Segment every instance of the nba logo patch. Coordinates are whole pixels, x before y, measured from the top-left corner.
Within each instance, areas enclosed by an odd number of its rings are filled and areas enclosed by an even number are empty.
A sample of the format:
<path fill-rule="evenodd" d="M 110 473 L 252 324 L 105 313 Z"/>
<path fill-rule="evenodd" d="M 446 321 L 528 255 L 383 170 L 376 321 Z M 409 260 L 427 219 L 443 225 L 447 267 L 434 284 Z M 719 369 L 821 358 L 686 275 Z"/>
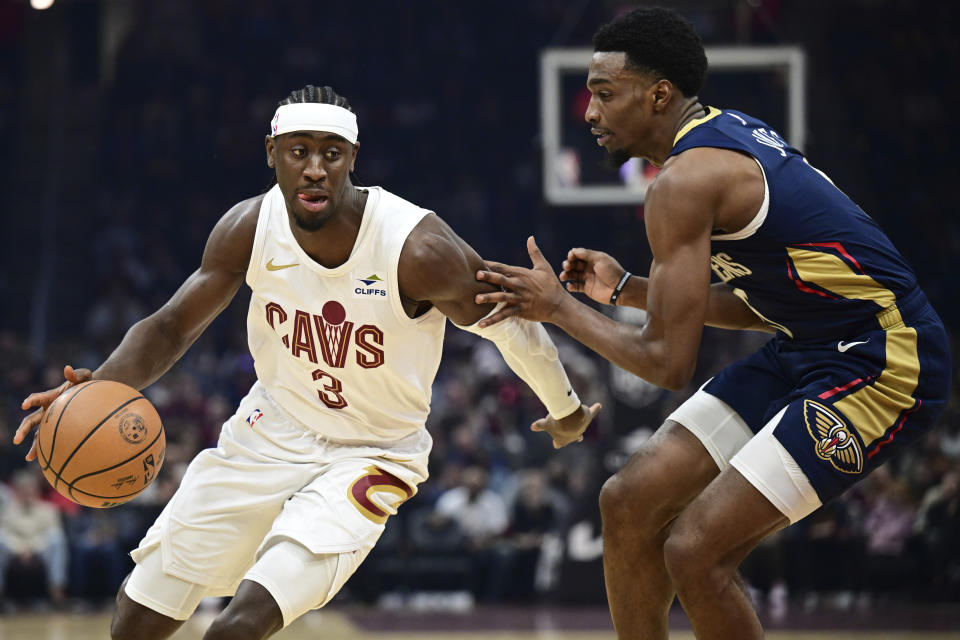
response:
<path fill-rule="evenodd" d="M 259 409 L 255 409 L 248 417 L 246 420 L 251 427 L 253 427 L 257 421 L 263 417 L 263 412 Z"/>

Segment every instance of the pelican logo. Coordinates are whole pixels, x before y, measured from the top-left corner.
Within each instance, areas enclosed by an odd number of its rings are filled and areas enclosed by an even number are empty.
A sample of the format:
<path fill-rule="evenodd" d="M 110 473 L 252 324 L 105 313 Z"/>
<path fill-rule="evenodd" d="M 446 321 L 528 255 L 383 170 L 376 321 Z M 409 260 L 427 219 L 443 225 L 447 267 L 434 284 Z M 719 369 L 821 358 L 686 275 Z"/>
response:
<path fill-rule="evenodd" d="M 808 431 L 815 442 L 815 452 L 819 458 L 830 463 L 837 470 L 847 474 L 860 474 L 863 470 L 863 457 L 858 438 L 839 416 L 823 405 L 806 398 L 804 402 L 804 418 Z"/>
<path fill-rule="evenodd" d="M 414 495 L 414 491 L 404 482 L 394 475 L 375 466 L 371 465 L 365 469 L 365 473 L 351 484 L 347 492 L 350 501 L 364 517 L 378 524 L 383 524 L 389 515 L 396 513 L 397 508 L 404 502 Z"/>
<path fill-rule="evenodd" d="M 131 444 L 138 444 L 144 440 L 146 433 L 146 427 L 142 418 L 139 414 L 131 413 L 127 413 L 120 419 L 119 426 L 119 430 L 122 438 L 127 442 Z"/>

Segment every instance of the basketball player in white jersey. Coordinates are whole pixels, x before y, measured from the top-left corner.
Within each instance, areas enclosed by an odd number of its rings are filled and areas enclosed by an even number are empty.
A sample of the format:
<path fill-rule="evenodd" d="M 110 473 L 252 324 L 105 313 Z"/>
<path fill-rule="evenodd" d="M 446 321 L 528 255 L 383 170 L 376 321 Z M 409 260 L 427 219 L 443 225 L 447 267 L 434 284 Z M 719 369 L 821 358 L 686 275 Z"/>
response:
<path fill-rule="evenodd" d="M 200 266 L 161 309 L 132 327 L 116 350 L 96 371 L 65 369 L 66 382 L 56 389 L 28 396 L 22 408 L 39 407 L 20 426 L 13 441 L 19 444 L 38 423 L 41 409 L 67 388 L 91 378 L 118 380 L 139 389 L 151 384 L 172 366 L 246 282 L 252 290 L 247 334 L 259 379 L 224 426 L 217 448 L 203 451 L 191 463 L 176 494 L 132 555 L 137 565 L 120 590 L 111 631 L 113 639 L 160 639 L 172 635 L 205 596 L 235 595 L 203 637 L 236 640 L 266 638 L 307 611 L 321 606 L 333 597 L 373 547 L 387 520 L 426 478 L 431 439 L 425 428 L 432 383 L 439 364 L 446 319 L 495 342 L 513 370 L 531 386 L 550 413 L 531 428 L 548 432 L 557 448 L 578 440 L 600 407 L 581 404 L 557 358 L 557 351 L 541 325 L 519 320 L 481 329 L 476 323 L 494 307 L 474 305 L 474 295 L 493 290 L 473 277 L 485 262 L 435 215 L 378 187 L 356 188 L 350 179 L 359 146 L 357 121 L 346 100 L 327 87 L 306 86 L 280 103 L 266 138 L 267 163 L 276 170 L 277 184 L 268 193 L 237 204 L 216 224 L 208 240 Z"/>

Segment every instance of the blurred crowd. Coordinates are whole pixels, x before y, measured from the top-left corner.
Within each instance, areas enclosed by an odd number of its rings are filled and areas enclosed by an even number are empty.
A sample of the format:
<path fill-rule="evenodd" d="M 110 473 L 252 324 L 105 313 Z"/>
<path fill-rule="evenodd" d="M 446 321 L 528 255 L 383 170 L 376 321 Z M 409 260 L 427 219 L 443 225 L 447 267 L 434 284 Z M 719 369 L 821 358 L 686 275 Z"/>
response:
<path fill-rule="evenodd" d="M 0 593 L 7 602 L 28 599 L 94 604 L 110 599 L 132 563 L 127 556 L 175 489 L 188 461 L 201 449 L 215 445 L 220 427 L 256 378 L 245 338 L 246 296 L 242 293 L 171 372 L 145 391 L 162 416 L 168 439 L 165 466 L 147 492 L 127 505 L 109 510 L 81 509 L 54 492 L 11 442 L 26 394 L 60 384 L 63 364 L 94 367 L 104 360 L 131 324 L 162 304 L 197 264 L 207 234 L 219 215 L 235 202 L 264 190 L 270 180 L 261 145 L 277 100 L 307 83 L 330 85 L 349 99 L 359 115 L 362 145 L 356 175 L 436 211 L 485 257 L 525 264 L 524 238 L 533 232 L 553 263 L 575 244 L 607 250 L 634 272 L 645 273 L 650 257 L 645 245 L 641 207 L 551 208 L 542 201 L 539 179 L 537 55 L 545 46 L 588 46 L 591 33 L 623 7 L 622 3 L 491 2 L 484 12 L 441 1 L 362 11 L 343 3 L 324 3 L 318 30 L 293 30 L 293 25 L 316 16 L 317 5 L 304 0 L 131 3 L 115 48 L 73 49 L 69 91 L 87 111 L 67 114 L 64 145 L 96 134 L 88 165 L 69 164 L 71 208 L 35 221 L 56 238 L 58 255 L 43 312 L 36 311 L 44 256 L 31 242 L 7 246 L 0 290 L 5 300 L 32 300 L 31 314 L 5 304 L 0 329 Z M 582 399 L 605 404 L 585 443 L 554 452 L 546 437 L 527 428 L 544 410 L 489 343 L 450 327 L 428 425 L 435 442 L 430 479 L 387 525 L 383 539 L 340 597 L 369 601 L 437 590 L 468 594 L 471 601 L 523 602 L 547 596 L 582 602 L 602 601 L 597 494 L 601 485 L 678 404 L 713 372 L 760 345 L 763 336 L 706 330 L 698 372 L 687 391 L 665 393 L 619 371 L 559 333 L 552 333 Z M 814 13 L 799 1 L 723 2 L 678 2 L 709 43 L 800 43 L 811 55 L 808 156 L 878 220 L 919 272 L 921 283 L 956 337 L 960 319 L 950 282 L 960 254 L 960 226 L 954 213 L 946 109 L 959 89 L 942 78 L 942 58 L 957 60 L 957 44 L 935 2 L 918 18 L 908 2 L 844 1 Z M 960 402 L 955 398 L 931 434 L 839 499 L 765 543 L 743 567 L 757 598 L 776 608 L 789 603 L 846 607 L 887 598 L 960 602 Z M 0 49 L 14 64 L 0 68 L 0 86 L 18 90 L 39 79 L 26 73 L 32 13 L 3 4 Z M 16 120 L 33 107 L 0 90 L 0 131 L 28 147 Z M 64 19 L 106 25 L 110 3 L 63 3 Z M 28 217 L 4 205 L 5 230 Z M 14 191 L 13 173 L 0 179 L 5 190 Z M 37 264 L 34 273 L 13 265 Z M 909 91 L 895 90 L 908 77 Z"/>

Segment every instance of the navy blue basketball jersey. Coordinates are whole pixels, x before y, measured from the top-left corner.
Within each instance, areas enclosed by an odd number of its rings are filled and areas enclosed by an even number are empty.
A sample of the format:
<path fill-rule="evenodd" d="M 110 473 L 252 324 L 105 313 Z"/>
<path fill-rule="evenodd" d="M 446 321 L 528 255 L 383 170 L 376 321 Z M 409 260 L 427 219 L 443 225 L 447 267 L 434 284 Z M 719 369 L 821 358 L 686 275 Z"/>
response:
<path fill-rule="evenodd" d="M 712 238 L 711 267 L 755 312 L 780 332 L 780 338 L 803 342 L 822 343 L 899 323 L 898 302 L 917 289 L 916 275 L 877 224 L 820 171 L 809 164 L 804 156 L 765 123 L 739 112 L 708 107 L 708 115 L 685 125 L 677 135 L 671 156 L 695 147 L 714 147 L 740 151 L 753 157 L 763 170 L 766 186 L 764 206 L 750 225 L 736 233 L 715 232 Z"/>
<path fill-rule="evenodd" d="M 703 391 L 725 401 L 756 434 L 783 412 L 772 431 L 825 502 L 926 432 L 945 405 L 950 389 L 950 346 L 941 321 L 917 285 L 913 271 L 875 222 L 767 124 L 739 112 L 709 108 L 706 116 L 689 123 L 678 132 L 671 156 L 695 147 L 713 147 L 739 151 L 755 158 L 765 178 L 764 203 L 749 225 L 733 233 L 715 229 L 711 241 L 711 268 L 761 317 L 778 329 L 778 335 L 758 352 L 726 368 L 703 386 Z"/>

